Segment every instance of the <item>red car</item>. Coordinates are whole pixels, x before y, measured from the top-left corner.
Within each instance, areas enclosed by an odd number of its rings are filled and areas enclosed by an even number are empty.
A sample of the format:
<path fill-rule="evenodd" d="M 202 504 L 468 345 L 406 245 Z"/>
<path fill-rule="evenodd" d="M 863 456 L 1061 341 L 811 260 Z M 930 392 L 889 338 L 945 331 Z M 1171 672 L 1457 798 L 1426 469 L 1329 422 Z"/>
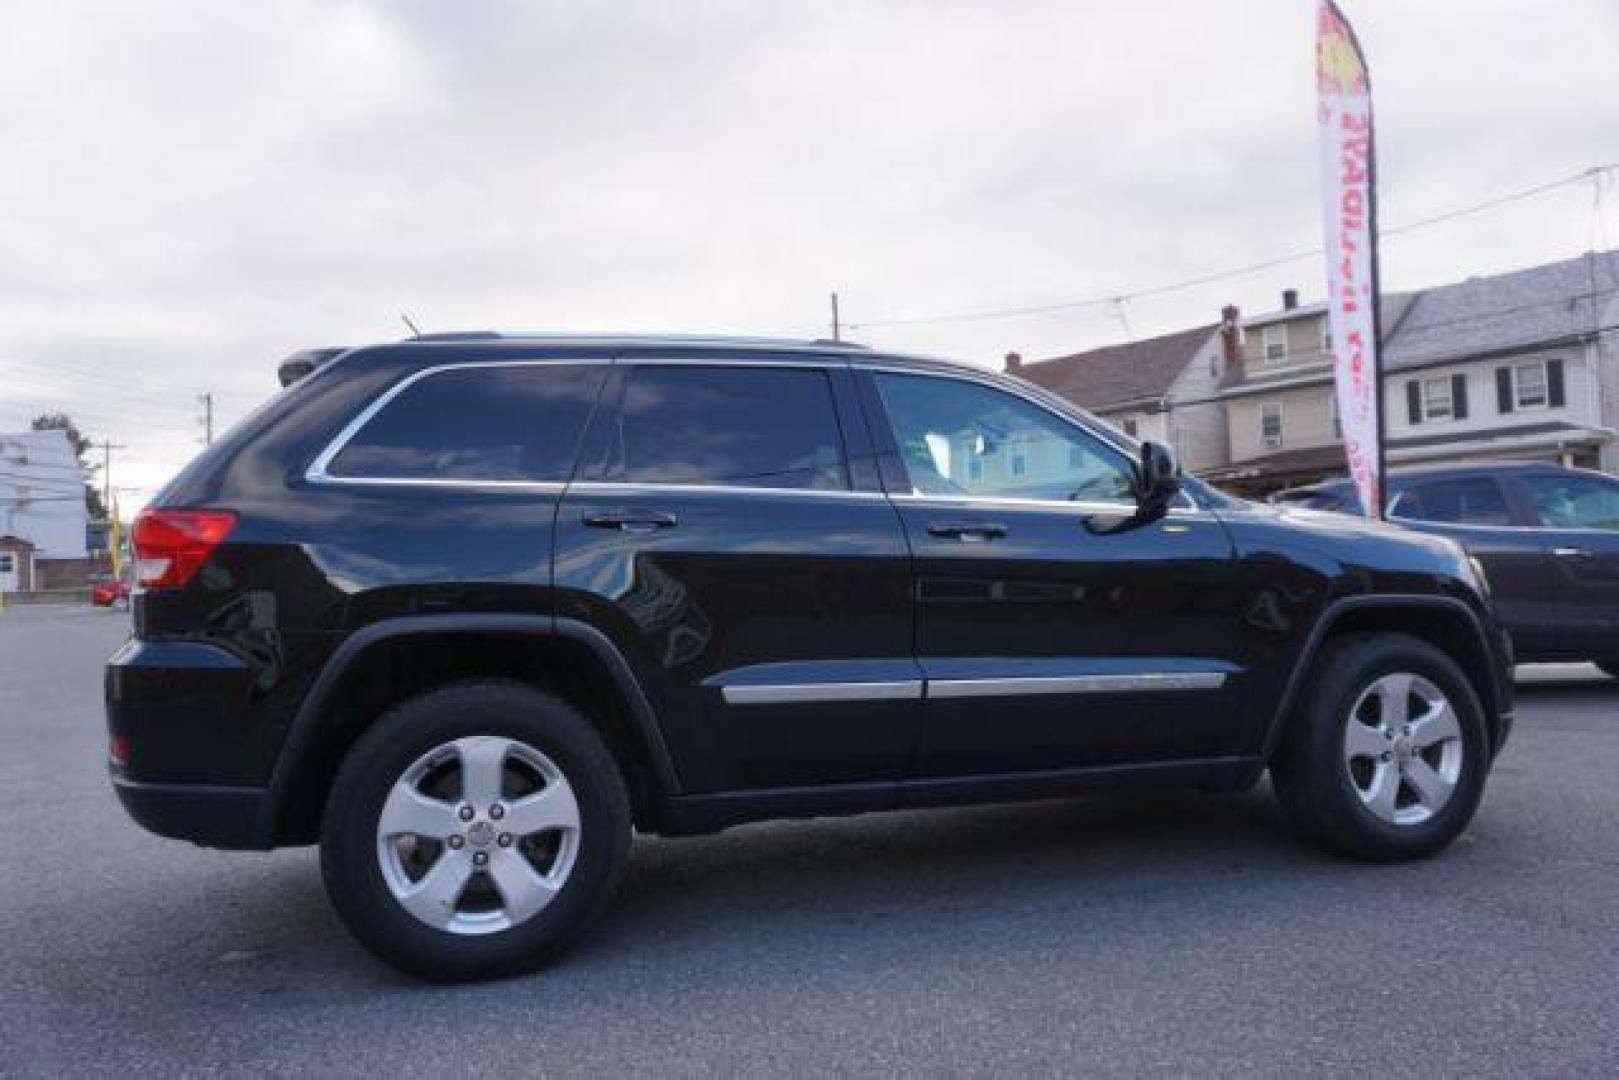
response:
<path fill-rule="evenodd" d="M 131 589 L 128 581 L 116 580 L 109 580 L 92 585 L 91 600 L 95 606 L 124 608 L 128 606 Z"/>

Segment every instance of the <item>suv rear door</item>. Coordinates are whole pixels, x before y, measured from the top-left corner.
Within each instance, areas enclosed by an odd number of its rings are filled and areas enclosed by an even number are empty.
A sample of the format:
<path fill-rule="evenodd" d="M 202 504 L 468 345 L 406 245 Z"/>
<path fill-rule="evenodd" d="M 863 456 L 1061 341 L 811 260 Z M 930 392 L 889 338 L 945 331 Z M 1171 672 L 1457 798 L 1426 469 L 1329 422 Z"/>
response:
<path fill-rule="evenodd" d="M 626 354 L 615 368 L 559 514 L 555 563 L 558 615 L 585 621 L 606 633 L 627 657 L 656 708 L 684 785 L 690 793 L 797 787 L 829 782 L 893 785 L 915 739 L 921 686 L 912 652 L 909 554 L 897 515 L 880 490 L 868 435 L 858 420 L 842 360 L 811 356 L 732 359 Z"/>
<path fill-rule="evenodd" d="M 895 370 L 857 372 L 882 456 L 884 480 L 900 512 L 915 559 L 918 657 L 927 681 L 923 729 L 911 775 L 930 779 L 1236 755 L 1258 740 L 1243 709 L 1237 583 L 1225 527 L 1189 502 L 1163 519 L 1107 532 L 1135 512 L 1133 466 L 1127 453 L 1076 423 L 1000 386 L 953 373 Z"/>

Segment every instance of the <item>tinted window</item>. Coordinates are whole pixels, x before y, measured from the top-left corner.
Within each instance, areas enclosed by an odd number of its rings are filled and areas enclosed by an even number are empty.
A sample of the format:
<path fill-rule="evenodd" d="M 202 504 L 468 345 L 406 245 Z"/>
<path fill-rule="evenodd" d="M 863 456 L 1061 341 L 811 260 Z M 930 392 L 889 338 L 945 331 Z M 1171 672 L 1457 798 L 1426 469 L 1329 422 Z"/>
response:
<path fill-rule="evenodd" d="M 1012 394 L 964 380 L 931 377 L 881 374 L 875 376 L 913 491 L 920 494 L 966 494 L 1037 499 L 1135 503 L 1133 473 L 1125 457 L 1081 429 Z"/>
<path fill-rule="evenodd" d="M 761 367 L 643 366 L 633 371 L 626 386 L 610 478 L 635 483 L 668 483 L 847 491 L 849 483 L 829 381 L 821 370 Z"/>
<path fill-rule="evenodd" d="M 597 366 L 547 364 L 503 367 L 472 367 L 438 372 L 416 381 L 390 400 L 339 453 L 327 471 L 342 477 L 530 481 L 567 481 L 572 468 L 576 447 L 605 368 Z"/>
<path fill-rule="evenodd" d="M 1513 524 L 1502 490 L 1496 481 L 1484 477 L 1427 483 L 1413 486 L 1400 495 L 1392 509 L 1391 516 L 1403 519 L 1444 523 L 1486 525 L 1509 525 Z"/>
<path fill-rule="evenodd" d="M 1579 528 L 1619 531 L 1619 484 L 1582 476 L 1532 476 L 1523 478 L 1533 505 L 1542 524 L 1558 528 Z"/>

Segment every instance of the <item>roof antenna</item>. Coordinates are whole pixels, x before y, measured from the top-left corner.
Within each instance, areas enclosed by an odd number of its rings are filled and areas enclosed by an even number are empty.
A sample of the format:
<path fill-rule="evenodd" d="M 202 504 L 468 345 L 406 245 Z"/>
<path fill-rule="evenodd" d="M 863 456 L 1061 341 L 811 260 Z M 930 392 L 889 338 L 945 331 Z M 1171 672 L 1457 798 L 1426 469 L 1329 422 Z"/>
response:
<path fill-rule="evenodd" d="M 409 329 L 414 337 L 419 338 L 423 335 L 407 313 L 401 313 L 400 318 Z"/>

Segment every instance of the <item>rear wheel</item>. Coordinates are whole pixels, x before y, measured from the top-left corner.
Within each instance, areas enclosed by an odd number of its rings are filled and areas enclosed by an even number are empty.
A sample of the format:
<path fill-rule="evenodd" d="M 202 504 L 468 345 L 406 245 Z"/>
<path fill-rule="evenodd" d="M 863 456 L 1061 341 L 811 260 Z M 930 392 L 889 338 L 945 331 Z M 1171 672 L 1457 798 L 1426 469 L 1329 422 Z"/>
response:
<path fill-rule="evenodd" d="M 563 700 L 519 683 L 488 681 L 457 684 L 406 702 L 385 715 L 351 750 L 336 776 L 323 825 L 322 870 L 330 898 L 347 928 L 376 955 L 413 974 L 427 979 L 458 980 L 515 973 L 536 967 L 577 932 L 608 899 L 624 867 L 630 839 L 630 810 L 625 787 L 612 756 L 589 721 Z"/>
<path fill-rule="evenodd" d="M 1333 644 L 1315 667 L 1310 686 L 1272 764 L 1273 785 L 1292 822 L 1307 838 L 1332 851 L 1369 860 L 1396 860 L 1426 856 L 1448 845 L 1469 823 L 1482 795 L 1489 756 L 1483 710 L 1465 675 L 1447 655 L 1417 639 L 1395 633 L 1349 637 Z"/>

